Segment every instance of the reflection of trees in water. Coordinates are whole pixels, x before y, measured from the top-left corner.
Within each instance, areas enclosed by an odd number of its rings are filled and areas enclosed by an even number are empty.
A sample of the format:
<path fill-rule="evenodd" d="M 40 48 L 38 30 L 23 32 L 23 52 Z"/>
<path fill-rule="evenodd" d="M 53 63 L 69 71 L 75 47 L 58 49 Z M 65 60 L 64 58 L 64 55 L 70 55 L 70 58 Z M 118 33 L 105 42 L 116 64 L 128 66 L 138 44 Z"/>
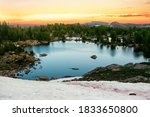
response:
<path fill-rule="evenodd" d="M 124 54 L 128 54 L 133 52 L 133 48 L 127 47 L 122 47 L 122 51 Z"/>
<path fill-rule="evenodd" d="M 142 54 L 143 56 L 143 53 L 141 52 L 133 52 L 134 58 L 137 59 L 141 57 Z"/>
<path fill-rule="evenodd" d="M 143 54 L 145 59 L 147 59 L 147 57 L 150 63 L 150 54 L 149 53 L 145 53 Z"/>
<path fill-rule="evenodd" d="M 104 48 L 103 44 L 99 44 L 101 45 L 97 45 L 97 48 L 100 53 L 103 53 L 104 49 L 103 46 Z"/>
<path fill-rule="evenodd" d="M 102 44 L 98 46 L 99 48 L 99 52 L 103 53 L 104 52 L 110 54 L 113 58 L 116 54 L 116 47 L 112 47 L 108 45 L 104 45 Z"/>
<path fill-rule="evenodd" d="M 62 39 L 61 42 L 64 43 L 67 41 L 64 39 Z"/>
<path fill-rule="evenodd" d="M 130 52 L 131 50 L 131 48 L 126 47 L 122 47 L 122 52 L 125 53 L 125 54 Z"/>
<path fill-rule="evenodd" d="M 43 46 L 37 46 L 33 47 L 33 49 L 32 50 L 37 53 L 40 54 L 44 52 L 44 53 L 48 53 L 50 49 L 49 46 L 45 45 L 41 45 Z"/>
<path fill-rule="evenodd" d="M 113 58 L 116 54 L 116 47 L 111 46 L 110 49 L 110 54 Z"/>
<path fill-rule="evenodd" d="M 103 45 L 101 43 L 100 48 L 101 49 L 103 49 Z"/>

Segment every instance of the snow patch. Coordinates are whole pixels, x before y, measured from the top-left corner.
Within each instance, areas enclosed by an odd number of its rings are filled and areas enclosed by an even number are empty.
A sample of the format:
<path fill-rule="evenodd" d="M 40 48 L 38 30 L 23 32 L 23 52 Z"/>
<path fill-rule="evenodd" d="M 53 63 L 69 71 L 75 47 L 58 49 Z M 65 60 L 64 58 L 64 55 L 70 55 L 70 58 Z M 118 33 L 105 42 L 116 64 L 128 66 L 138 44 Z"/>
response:
<path fill-rule="evenodd" d="M 25 100 L 29 99 L 32 100 L 140 100 L 150 100 L 150 84 L 146 83 L 123 83 L 112 81 L 89 81 L 91 82 L 85 81 L 81 81 L 61 82 L 64 80 L 70 80 L 75 78 L 76 77 L 54 80 L 48 82 L 38 81 L 30 81 L 26 80 L 9 78 L 5 77 L 0 77 L 0 99 L 9 100 Z M 137 95 L 128 95 L 131 93 L 135 93 Z"/>

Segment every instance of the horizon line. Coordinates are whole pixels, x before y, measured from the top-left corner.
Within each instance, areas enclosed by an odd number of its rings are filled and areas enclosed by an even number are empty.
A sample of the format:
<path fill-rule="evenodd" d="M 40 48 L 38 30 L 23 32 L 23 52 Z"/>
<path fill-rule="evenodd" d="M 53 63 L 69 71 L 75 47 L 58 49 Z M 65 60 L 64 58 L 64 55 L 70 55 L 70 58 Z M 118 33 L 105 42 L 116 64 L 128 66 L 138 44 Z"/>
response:
<path fill-rule="evenodd" d="M 55 22 L 51 23 L 53 22 L 49 23 L 51 22 L 43 23 L 15 23 L 7 21 L 3 20 L 5 21 L 0 21 L 0 23 L 6 22 L 8 25 L 42 25 L 55 24 L 67 24 L 65 25 L 69 24 L 67 25 L 71 24 L 69 25 L 74 24 L 83 24 L 95 22 L 101 22 L 110 24 L 114 22 L 116 22 L 122 24 L 138 24 L 136 25 L 140 24 L 142 25 L 146 24 L 150 24 L 150 22 L 146 23 L 138 23 L 124 22 L 113 21 L 111 22 L 99 21 L 97 20 L 93 21 L 81 22 L 83 23 L 79 22 L 66 23 L 64 22 Z"/>

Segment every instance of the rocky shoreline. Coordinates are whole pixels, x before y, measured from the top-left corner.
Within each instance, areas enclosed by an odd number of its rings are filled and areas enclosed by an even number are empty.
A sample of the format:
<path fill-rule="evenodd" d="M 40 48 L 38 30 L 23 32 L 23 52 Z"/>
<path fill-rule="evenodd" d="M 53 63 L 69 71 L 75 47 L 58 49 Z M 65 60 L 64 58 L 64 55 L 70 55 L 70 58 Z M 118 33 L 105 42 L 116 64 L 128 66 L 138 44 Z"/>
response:
<path fill-rule="evenodd" d="M 13 43 L 17 46 L 21 46 L 23 47 L 32 46 L 41 45 L 45 45 L 49 44 L 49 41 L 45 41 L 31 40 L 27 40 L 23 41 L 18 41 Z"/>
<path fill-rule="evenodd" d="M 141 82 L 146 83 L 150 83 L 150 62 L 142 62 L 144 63 L 140 63 L 132 64 L 134 63 L 129 63 L 125 65 L 120 65 L 114 64 L 104 67 L 98 67 L 91 71 L 85 74 L 82 78 L 72 80 L 75 81 L 117 81 L 121 82 L 136 83 Z"/>
<path fill-rule="evenodd" d="M 82 78 L 76 79 L 73 80 L 76 81 L 95 81 L 93 80 L 100 81 L 115 81 L 126 82 L 135 83 L 139 82 L 150 83 L 150 62 L 140 63 L 132 64 L 134 63 L 129 63 L 125 65 L 120 65 L 114 64 L 104 67 L 98 67 L 91 71 L 85 74 Z M 25 69 L 25 67 L 30 66 L 31 66 L 35 63 L 36 59 L 33 52 L 27 53 L 29 52 L 20 51 L 22 52 L 9 51 L 11 52 L 7 52 L 3 55 L 0 55 L 0 76 L 12 77 L 15 78 L 18 71 Z M 23 47 L 30 46 L 47 44 L 50 42 L 45 41 L 29 40 L 25 40 L 27 41 L 22 41 L 14 42 L 15 46 L 25 48 Z M 97 57 L 98 56 L 94 55 L 90 58 L 96 59 Z M 74 70 L 80 70 L 77 68 L 70 68 Z M 40 56 L 47 56 L 44 54 Z"/>
<path fill-rule="evenodd" d="M 28 66 L 32 66 L 35 63 L 36 59 L 34 56 L 34 53 L 32 52 L 29 53 L 24 51 L 17 52 L 15 51 L 8 51 L 10 52 L 5 52 L 5 54 L 1 55 L 0 56 L 0 76 L 12 77 L 14 78 L 16 77 L 16 73 L 19 71 L 24 69 L 24 68 Z M 30 46 L 41 45 L 45 45 L 50 43 L 47 41 L 30 40 L 24 40 L 26 41 L 21 41 L 13 42 L 16 47 L 22 47 L 20 48 L 24 49 L 24 47 Z"/>
<path fill-rule="evenodd" d="M 0 75 L 3 76 L 11 77 L 15 77 L 16 72 L 23 69 L 24 68 L 29 65 L 30 65 L 34 64 L 35 60 L 36 60 L 34 56 L 32 56 L 34 55 L 26 52 L 18 52 L 20 53 L 12 52 L 7 52 L 9 53 L 5 53 L 5 54 L 0 56 Z"/>

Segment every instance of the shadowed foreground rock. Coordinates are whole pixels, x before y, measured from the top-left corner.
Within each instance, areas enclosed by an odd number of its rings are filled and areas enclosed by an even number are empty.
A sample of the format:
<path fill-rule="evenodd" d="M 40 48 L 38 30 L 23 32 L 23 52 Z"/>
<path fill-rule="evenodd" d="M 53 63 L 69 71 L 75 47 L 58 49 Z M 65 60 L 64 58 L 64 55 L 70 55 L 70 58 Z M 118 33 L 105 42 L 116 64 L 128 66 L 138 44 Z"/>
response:
<path fill-rule="evenodd" d="M 15 73 L 20 70 L 24 69 L 24 67 L 34 64 L 35 60 L 34 56 L 31 54 L 25 52 L 15 53 L 17 52 L 12 53 L 8 52 L 9 53 L 5 53 L 5 54 L 0 56 L 0 75 L 2 76 L 15 77 Z"/>
<path fill-rule="evenodd" d="M 123 66 L 115 64 L 110 65 L 105 67 L 98 67 L 95 69 L 87 73 L 82 77 L 84 78 L 77 79 L 75 80 L 86 81 L 115 81 L 126 82 L 135 83 L 139 82 L 150 83 L 150 64 L 149 62 L 145 62 L 143 63 L 138 63 L 134 64 L 130 63 Z"/>
<path fill-rule="evenodd" d="M 124 82 L 134 83 L 141 82 L 149 82 L 149 80 L 150 78 L 147 78 L 143 76 L 134 76 L 136 77 L 129 78 L 124 80 Z"/>

